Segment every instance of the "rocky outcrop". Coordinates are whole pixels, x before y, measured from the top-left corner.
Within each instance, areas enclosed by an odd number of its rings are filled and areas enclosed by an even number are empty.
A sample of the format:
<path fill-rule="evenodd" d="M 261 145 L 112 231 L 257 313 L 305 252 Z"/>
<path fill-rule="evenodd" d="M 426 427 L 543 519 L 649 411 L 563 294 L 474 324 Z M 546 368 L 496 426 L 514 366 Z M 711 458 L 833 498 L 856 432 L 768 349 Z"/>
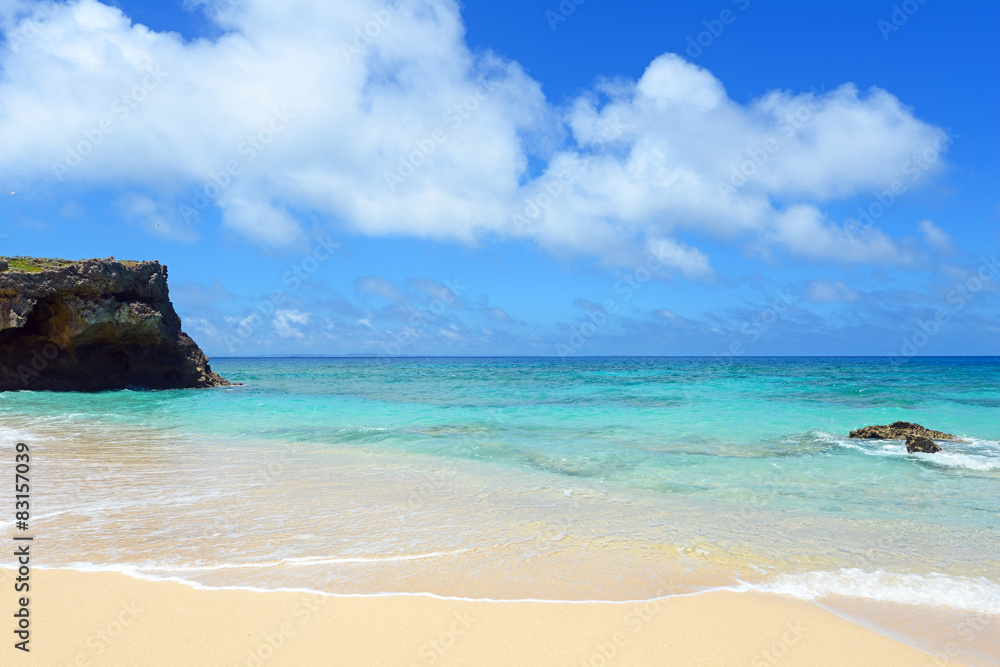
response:
<path fill-rule="evenodd" d="M 943 450 L 932 439 L 922 436 L 915 436 L 911 435 L 906 438 L 907 453 L 937 453 Z"/>
<path fill-rule="evenodd" d="M 918 424 L 899 421 L 889 425 L 872 425 L 850 432 L 850 438 L 889 440 L 902 440 L 912 436 L 918 436 L 935 440 L 954 440 L 955 436 L 945 433 L 928 429 Z"/>
<path fill-rule="evenodd" d="M 0 391 L 19 390 L 87 391 L 132 388 L 162 389 L 215 387 L 231 384 L 211 370 L 206 356 L 181 328 L 181 322 L 168 297 L 167 268 L 155 261 L 139 262 L 116 261 L 112 258 L 74 261 L 16 257 L 0 258 Z"/>

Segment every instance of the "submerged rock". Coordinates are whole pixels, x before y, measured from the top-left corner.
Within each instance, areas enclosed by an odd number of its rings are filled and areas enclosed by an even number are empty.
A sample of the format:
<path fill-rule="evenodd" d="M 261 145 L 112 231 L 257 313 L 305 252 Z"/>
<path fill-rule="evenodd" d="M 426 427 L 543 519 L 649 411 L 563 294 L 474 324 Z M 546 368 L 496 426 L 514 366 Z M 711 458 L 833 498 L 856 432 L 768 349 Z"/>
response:
<path fill-rule="evenodd" d="M 917 436 L 937 440 L 954 440 L 955 436 L 945 433 L 928 429 L 918 424 L 899 421 L 889 425 L 872 425 L 850 432 L 850 438 L 889 440 L 899 440 L 906 439 L 911 436 Z"/>
<path fill-rule="evenodd" d="M 908 453 L 937 453 L 943 450 L 930 438 L 922 436 L 911 436 L 906 437 L 906 445 Z"/>
<path fill-rule="evenodd" d="M 211 370 L 206 356 L 181 327 L 181 322 L 168 297 L 167 268 L 156 261 L 135 262 L 104 259 L 73 261 L 20 257 L 0 258 L 0 391 L 19 390 L 85 391 L 131 388 L 161 389 L 223 386 L 231 384 Z"/>

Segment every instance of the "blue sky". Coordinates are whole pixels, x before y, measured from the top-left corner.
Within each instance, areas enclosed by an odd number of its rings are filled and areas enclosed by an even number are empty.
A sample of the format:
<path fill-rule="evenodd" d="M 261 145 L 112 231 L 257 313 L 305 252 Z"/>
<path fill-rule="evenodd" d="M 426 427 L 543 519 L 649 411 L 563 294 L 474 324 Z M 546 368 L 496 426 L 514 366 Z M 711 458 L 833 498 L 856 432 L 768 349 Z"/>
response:
<path fill-rule="evenodd" d="M 1000 8 L 927 0 L 923 3 L 597 2 L 454 3 L 441 0 L 266 3 L 262 0 L 44 3 L 0 0 L 0 254 L 157 259 L 169 266 L 172 297 L 187 330 L 211 356 L 275 354 L 544 355 L 1000 354 L 1000 207 L 998 45 L 992 33 Z"/>

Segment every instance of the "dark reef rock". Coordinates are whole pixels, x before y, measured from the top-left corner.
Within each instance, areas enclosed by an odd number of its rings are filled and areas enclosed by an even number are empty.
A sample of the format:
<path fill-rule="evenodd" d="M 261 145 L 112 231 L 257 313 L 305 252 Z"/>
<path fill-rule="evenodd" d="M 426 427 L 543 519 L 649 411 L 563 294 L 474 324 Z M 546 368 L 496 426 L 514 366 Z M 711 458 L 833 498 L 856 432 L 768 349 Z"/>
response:
<path fill-rule="evenodd" d="M 937 453 L 943 450 L 930 438 L 922 436 L 915 436 L 911 435 L 906 438 L 907 453 Z"/>
<path fill-rule="evenodd" d="M 900 421 L 889 425 L 872 425 L 850 432 L 850 438 L 888 440 L 903 440 L 913 435 L 936 440 L 954 440 L 955 436 L 945 433 L 928 429 L 918 424 Z"/>
<path fill-rule="evenodd" d="M 162 389 L 225 386 L 230 384 L 211 370 L 206 356 L 188 335 L 181 331 L 181 322 L 168 297 L 167 268 L 155 261 L 139 262 L 93 259 L 76 262 L 24 257 L 0 257 L 0 391 L 21 390 L 90 391 L 130 388 Z"/>

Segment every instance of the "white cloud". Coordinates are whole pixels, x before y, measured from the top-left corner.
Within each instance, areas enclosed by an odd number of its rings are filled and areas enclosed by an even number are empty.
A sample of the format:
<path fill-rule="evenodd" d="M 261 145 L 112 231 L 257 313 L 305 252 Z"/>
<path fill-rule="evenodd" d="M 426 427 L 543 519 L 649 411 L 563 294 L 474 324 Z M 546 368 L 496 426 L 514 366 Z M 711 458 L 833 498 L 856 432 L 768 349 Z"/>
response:
<path fill-rule="evenodd" d="M 824 279 L 812 281 L 809 286 L 809 299 L 814 302 L 819 303 L 851 302 L 857 301 L 861 296 L 854 290 L 841 281 L 831 281 Z"/>
<path fill-rule="evenodd" d="M 925 239 L 926 243 L 932 248 L 941 252 L 948 253 L 953 252 L 954 248 L 950 237 L 946 232 L 935 225 L 931 220 L 927 219 L 920 222 L 918 226 Z"/>
<path fill-rule="evenodd" d="M 551 162 L 550 177 L 571 172 L 579 196 L 559 199 L 546 216 L 549 243 L 577 241 L 581 250 L 597 253 L 600 247 L 617 247 L 614 241 L 640 234 L 673 234 L 697 231 L 725 239 L 756 237 L 774 241 L 799 257 L 839 258 L 846 253 L 848 261 L 884 261 L 888 257 L 899 259 L 908 253 L 875 227 L 846 239 L 843 225 L 818 223 L 823 217 L 816 203 L 887 188 L 898 180 L 908 188 L 940 167 L 941 162 L 915 164 L 913 155 L 929 147 L 943 150 L 947 143 L 941 131 L 915 118 L 894 96 L 875 88 L 863 94 L 849 84 L 828 93 L 791 94 L 775 91 L 745 106 L 726 98 L 718 81 L 704 70 L 669 54 L 654 61 L 636 86 L 615 84 L 602 90 L 612 100 L 599 108 L 596 97 L 579 99 L 568 118 L 579 144 L 600 147 L 599 129 L 614 124 L 624 128 L 607 150 L 599 151 L 585 169 L 573 164 L 581 159 L 578 153 L 562 153 Z M 798 233 L 805 224 L 822 234 L 808 241 Z M 794 202 L 781 209 L 772 203 L 777 198 Z M 692 103 L 678 102 L 679 89 Z M 664 87 L 663 79 L 677 81 L 673 87 Z"/>
<path fill-rule="evenodd" d="M 305 334 L 298 328 L 294 325 L 308 325 L 312 314 L 293 309 L 278 309 L 275 314 L 272 323 L 276 333 L 282 338 L 290 338 L 305 339 Z"/>
<path fill-rule="evenodd" d="M 493 319 L 500 322 L 509 323 L 513 321 L 509 314 L 501 307 L 492 307 L 485 311 L 488 316 Z"/>
<path fill-rule="evenodd" d="M 700 112 L 707 112 L 719 106 L 726 98 L 725 92 L 720 82 L 713 77 L 708 71 L 688 63 L 677 56 L 669 55 L 658 58 L 649 68 L 636 87 L 638 95 L 652 104 L 657 111 L 663 112 L 678 108 L 689 110 L 694 109 Z"/>
<path fill-rule="evenodd" d="M 123 218 L 136 224 L 152 235 L 180 241 L 192 241 L 198 238 L 197 234 L 187 225 L 172 216 L 168 206 L 161 201 L 139 193 L 121 196 L 117 203 L 117 210 Z"/>
<path fill-rule="evenodd" d="M 185 322 L 185 328 L 187 331 L 213 338 L 218 335 L 218 330 L 206 318 L 192 317 L 188 317 Z"/>
<path fill-rule="evenodd" d="M 894 241 L 878 228 L 861 225 L 855 222 L 839 224 L 825 220 L 821 211 L 813 206 L 795 205 L 778 214 L 766 236 L 795 255 L 803 258 L 851 263 L 906 263 L 912 260 L 912 254 L 908 248 Z"/>
<path fill-rule="evenodd" d="M 448 329 L 440 328 L 437 333 L 444 339 L 450 342 L 460 342 L 465 340 L 465 337 L 460 333 L 452 329 Z"/>
<path fill-rule="evenodd" d="M 400 301 L 404 298 L 397 288 L 388 280 L 384 278 L 371 276 L 365 276 L 355 280 L 355 287 L 360 292 L 380 297 L 392 301 Z"/>
<path fill-rule="evenodd" d="M 141 221 L 161 220 L 160 233 L 184 237 L 197 210 L 218 205 L 224 224 L 264 244 L 283 245 L 302 237 L 297 215 L 309 211 L 369 235 L 401 234 L 469 242 L 500 235 L 531 239 L 555 254 L 590 254 L 612 264 L 634 266 L 655 242 L 672 244 L 670 268 L 693 280 L 714 276 L 709 257 L 684 239 L 695 232 L 732 242 L 771 244 L 799 257 L 868 262 L 904 257 L 908 251 L 876 228 L 850 239 L 816 207 L 827 201 L 883 188 L 907 176 L 910 157 L 938 143 L 938 132 L 886 91 L 846 85 L 827 93 L 772 92 L 746 104 L 735 103 L 712 73 L 669 54 L 656 58 L 638 81 L 604 82 L 560 112 L 518 65 L 489 52 L 470 52 L 457 3 L 452 0 L 416 0 L 397 4 L 394 12 L 375 0 L 216 3 L 198 0 L 227 32 L 215 40 L 183 41 L 178 34 L 151 31 L 97 0 L 74 0 L 66 5 L 0 0 L 0 26 L 9 38 L 0 55 L 0 177 L 30 186 L 131 188 L 126 203 Z M 546 160 L 545 177 L 525 182 L 531 154 Z M 47 18 L 29 31 L 25 11 L 44 7 Z M 918 171 L 907 187 L 942 165 L 939 161 Z M 366 43 L 356 37 L 371 24 L 378 28 Z"/>
<path fill-rule="evenodd" d="M 663 238 L 650 241 L 647 245 L 647 250 L 651 257 L 657 259 L 669 268 L 675 269 L 687 277 L 693 279 L 709 279 L 715 275 L 708 256 L 698 249 L 691 247 L 668 238 Z"/>

